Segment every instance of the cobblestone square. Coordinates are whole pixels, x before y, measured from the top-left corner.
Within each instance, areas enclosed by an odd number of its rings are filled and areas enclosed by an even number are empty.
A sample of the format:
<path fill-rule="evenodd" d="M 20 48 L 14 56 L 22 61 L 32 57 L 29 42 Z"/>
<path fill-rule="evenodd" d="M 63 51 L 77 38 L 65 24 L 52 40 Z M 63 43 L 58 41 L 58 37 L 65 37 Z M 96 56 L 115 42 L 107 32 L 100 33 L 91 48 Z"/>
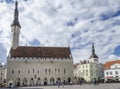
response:
<path fill-rule="evenodd" d="M 96 85 L 90 84 L 92 85 L 84 84 L 80 86 L 81 85 L 66 85 L 63 87 L 64 86 L 57 87 L 59 86 L 40 86 L 28 87 L 24 87 L 10 88 L 0 88 L 3 89 L 120 89 L 120 83 L 115 83 L 117 84 L 114 83 L 110 83 L 112 84 L 102 84 Z"/>

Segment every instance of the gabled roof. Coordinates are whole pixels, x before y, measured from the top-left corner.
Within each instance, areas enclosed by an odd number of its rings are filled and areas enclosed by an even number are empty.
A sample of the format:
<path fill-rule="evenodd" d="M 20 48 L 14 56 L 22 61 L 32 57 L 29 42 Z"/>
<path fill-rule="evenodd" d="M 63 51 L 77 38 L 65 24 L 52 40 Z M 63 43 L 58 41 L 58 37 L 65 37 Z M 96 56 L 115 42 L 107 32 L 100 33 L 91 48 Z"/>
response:
<path fill-rule="evenodd" d="M 11 49 L 10 52 L 11 57 L 28 57 L 43 58 L 71 58 L 71 54 L 70 49 L 69 47 L 35 47 L 31 46 L 33 47 L 29 46 L 20 46 L 15 49 Z"/>
<path fill-rule="evenodd" d="M 112 61 L 109 61 L 104 64 L 104 69 L 108 69 L 112 66 L 111 65 L 118 63 L 120 64 L 120 60 L 116 60 Z"/>

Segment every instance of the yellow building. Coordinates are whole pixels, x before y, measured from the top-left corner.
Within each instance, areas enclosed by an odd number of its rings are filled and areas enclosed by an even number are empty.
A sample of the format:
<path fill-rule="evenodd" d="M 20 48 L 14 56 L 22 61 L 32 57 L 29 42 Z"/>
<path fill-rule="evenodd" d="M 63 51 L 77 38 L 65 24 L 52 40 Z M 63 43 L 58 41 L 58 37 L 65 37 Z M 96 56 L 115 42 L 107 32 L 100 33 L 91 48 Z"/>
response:
<path fill-rule="evenodd" d="M 74 68 L 74 73 L 77 73 L 73 75 L 77 75 L 73 77 L 77 77 L 78 83 L 80 78 L 84 79 L 84 81 L 89 82 L 93 82 L 95 79 L 98 80 L 98 75 L 99 77 L 98 70 L 98 65 L 99 65 L 98 61 L 98 57 L 95 53 L 94 44 L 92 46 L 92 54 L 91 54 L 89 59 L 87 60 L 82 61 L 78 64 L 76 68 Z"/>
<path fill-rule="evenodd" d="M 87 82 L 90 82 L 94 80 L 94 79 L 98 79 L 97 68 L 97 64 L 95 63 L 90 62 L 86 63 L 82 63 L 78 65 L 78 72 L 79 76 L 77 77 L 82 78 Z"/>

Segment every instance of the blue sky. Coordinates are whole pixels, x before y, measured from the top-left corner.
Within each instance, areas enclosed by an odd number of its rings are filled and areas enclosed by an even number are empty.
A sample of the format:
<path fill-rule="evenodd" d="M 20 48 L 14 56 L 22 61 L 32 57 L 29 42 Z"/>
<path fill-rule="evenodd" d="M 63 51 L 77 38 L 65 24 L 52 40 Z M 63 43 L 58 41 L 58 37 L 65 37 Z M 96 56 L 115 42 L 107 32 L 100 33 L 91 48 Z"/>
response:
<path fill-rule="evenodd" d="M 74 59 L 74 63 L 76 63 L 82 60 L 88 59 L 91 54 L 91 45 L 94 41 L 96 52 L 96 53 L 99 57 L 99 62 L 103 62 L 111 60 L 116 60 L 120 59 L 120 39 L 119 41 L 120 35 L 120 0 L 67 0 L 18 0 L 19 4 L 19 21 L 21 25 L 20 40 L 20 44 L 21 46 L 25 45 L 30 46 L 49 46 L 66 47 L 70 45 L 72 53 Z M 0 15 L 0 62 L 6 62 L 6 56 L 8 55 L 11 45 L 11 29 L 10 24 L 11 24 L 13 20 L 14 6 L 14 1 L 16 0 L 0 0 L 0 7 L 1 5 Z"/>

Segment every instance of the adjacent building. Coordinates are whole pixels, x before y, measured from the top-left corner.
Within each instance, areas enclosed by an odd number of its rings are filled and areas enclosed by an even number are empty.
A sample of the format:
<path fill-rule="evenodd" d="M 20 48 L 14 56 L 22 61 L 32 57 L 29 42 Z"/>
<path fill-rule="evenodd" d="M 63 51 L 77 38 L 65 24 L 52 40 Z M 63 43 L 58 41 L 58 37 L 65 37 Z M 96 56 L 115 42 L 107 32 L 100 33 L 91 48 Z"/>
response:
<path fill-rule="evenodd" d="M 16 0 L 15 5 L 14 20 L 11 26 L 12 34 L 12 45 L 11 49 L 7 58 L 7 83 L 8 85 L 11 84 L 14 86 L 24 86 L 31 85 L 29 86 L 38 85 L 53 85 L 57 82 L 59 81 L 63 81 L 68 84 L 72 81 L 73 75 L 73 60 L 72 55 L 70 49 L 70 47 L 43 47 L 23 46 L 19 46 L 19 36 L 21 27 L 19 22 L 18 19 L 19 12 L 18 11 L 18 4 Z"/>
<path fill-rule="evenodd" d="M 114 82 L 112 81 L 116 82 L 114 81 L 120 81 L 120 60 L 115 60 L 113 61 L 109 61 L 104 64 L 104 74 L 105 82 Z"/>
<path fill-rule="evenodd" d="M 6 65 L 2 65 L 0 62 L 0 83 L 2 86 L 5 82 L 6 84 L 6 75 L 7 69 Z"/>
<path fill-rule="evenodd" d="M 104 74 L 103 68 L 103 64 L 101 63 L 99 63 L 98 58 L 98 57 L 95 52 L 94 44 L 92 44 L 92 53 L 89 58 L 88 60 L 80 61 L 80 63 L 76 65 L 75 64 L 74 71 L 74 77 L 78 79 L 76 80 L 79 81 L 79 79 L 83 79 L 87 82 L 93 82 L 95 80 L 99 80 L 97 79 L 103 78 Z"/>
<path fill-rule="evenodd" d="M 82 79 L 83 78 L 86 82 L 90 82 L 94 81 L 95 78 L 97 80 L 98 78 L 97 65 L 96 63 L 89 62 L 91 63 L 80 63 L 80 65 L 78 65 L 78 72 L 79 76 L 78 77 Z"/>

